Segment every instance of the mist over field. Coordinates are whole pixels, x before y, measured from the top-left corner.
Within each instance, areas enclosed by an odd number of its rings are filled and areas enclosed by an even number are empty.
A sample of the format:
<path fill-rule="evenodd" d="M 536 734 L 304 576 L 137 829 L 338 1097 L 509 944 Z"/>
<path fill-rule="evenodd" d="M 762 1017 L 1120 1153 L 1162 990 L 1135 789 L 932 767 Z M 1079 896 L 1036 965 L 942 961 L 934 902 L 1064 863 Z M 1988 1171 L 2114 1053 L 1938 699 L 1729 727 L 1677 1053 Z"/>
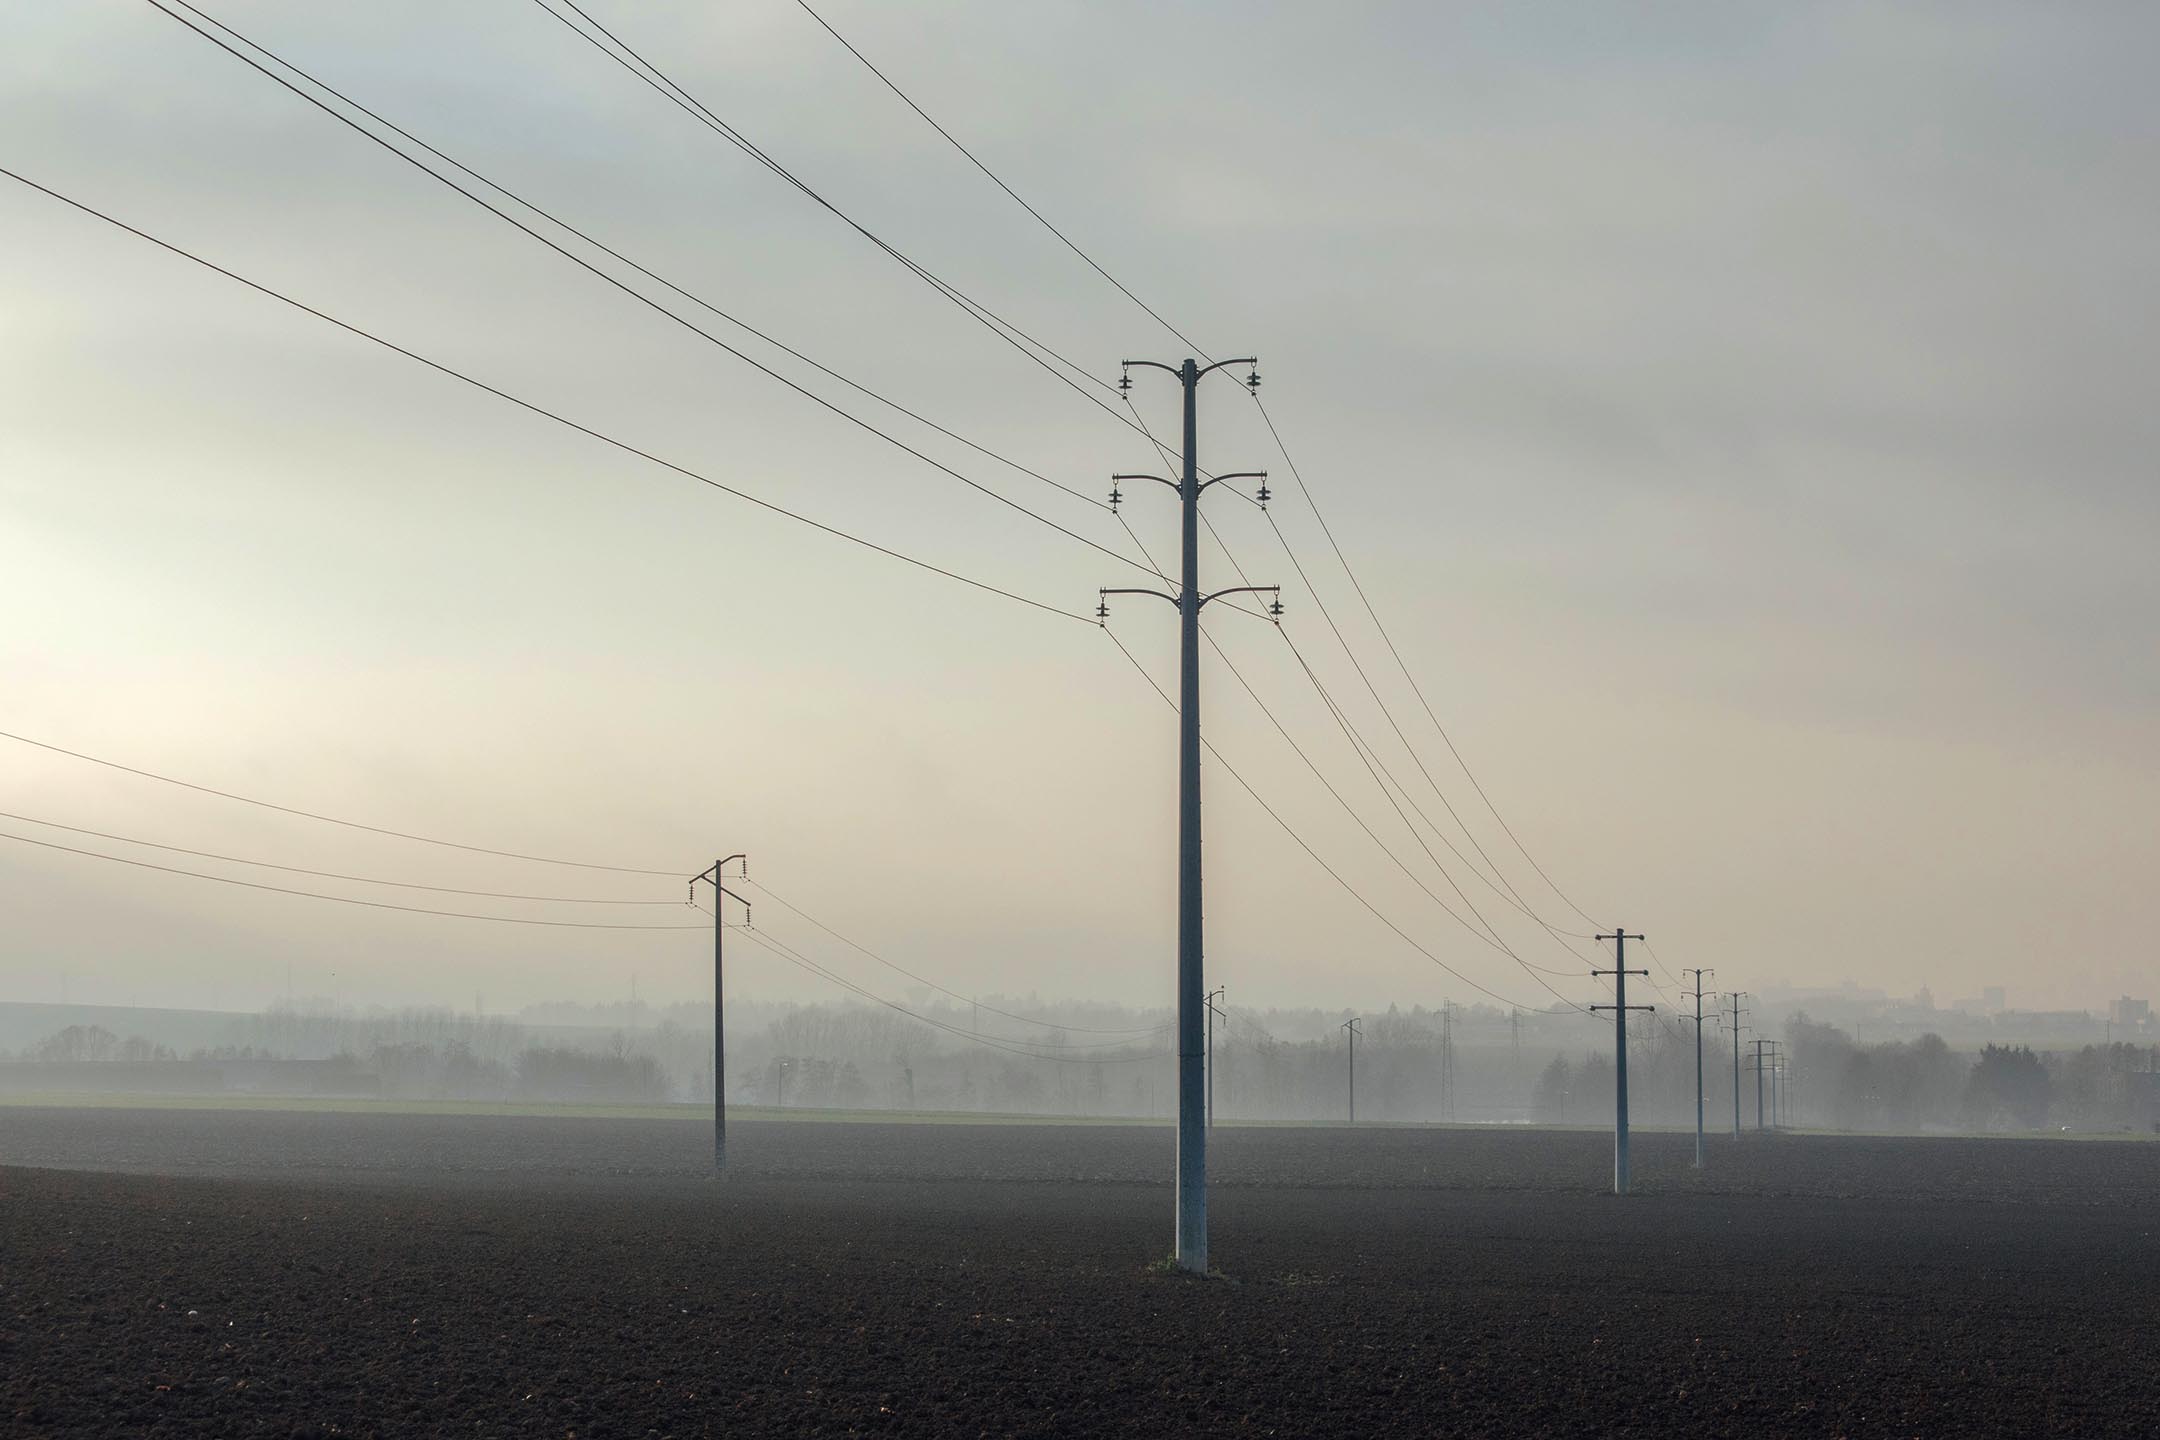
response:
<path fill-rule="evenodd" d="M 713 1099 L 711 1011 L 697 1006 L 537 1004 L 512 1017 L 422 1009 L 360 1011 L 301 1001 L 251 1015 L 0 1005 L 0 1097 L 78 1095 L 709 1107 Z M 2082 1015 L 1889 1014 L 1870 1005 L 1866 1021 L 1816 1019 L 1798 999 L 1756 1029 L 1779 1037 L 1783 1058 L 1742 1041 L 1737 1067 L 1727 1025 L 1705 1024 L 1702 1091 L 1709 1128 L 1731 1130 L 1738 1084 L 1740 1125 L 1888 1133 L 2160 1132 L 2160 1047 L 2149 1025 Z M 992 995 L 966 1004 L 920 993 L 907 1013 L 859 1004 L 734 1003 L 729 1014 L 727 1100 L 738 1107 L 1174 1120 L 1175 1080 L 1167 1013 Z M 1442 1014 L 1415 1008 L 1366 1017 L 1353 1069 L 1338 1013 L 1227 1008 L 1212 1041 L 1213 1112 L 1224 1122 L 1344 1122 L 1365 1122 L 1593 1126 L 1611 1123 L 1613 1055 L 1575 1016 L 1463 1006 Z M 1631 1106 L 1638 1124 L 1694 1126 L 1697 1056 L 1692 1023 L 1643 1017 L 1630 1034 Z"/>
<path fill-rule="evenodd" d="M 504 0 L 79 0 L 0 7 L 0 1437 L 1416 1437 L 1420 1440 L 2159 1437 L 2160 1202 L 2160 565 L 2159 5 L 1687 0 L 1655 6 L 1272 0 Z"/>

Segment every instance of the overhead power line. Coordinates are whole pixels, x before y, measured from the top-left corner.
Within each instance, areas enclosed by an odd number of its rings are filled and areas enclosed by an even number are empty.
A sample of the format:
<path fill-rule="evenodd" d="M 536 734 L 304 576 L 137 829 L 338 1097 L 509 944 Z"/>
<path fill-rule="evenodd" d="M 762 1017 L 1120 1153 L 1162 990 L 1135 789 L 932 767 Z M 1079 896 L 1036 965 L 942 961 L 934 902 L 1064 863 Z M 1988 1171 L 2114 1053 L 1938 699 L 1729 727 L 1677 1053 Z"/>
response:
<path fill-rule="evenodd" d="M 882 69 L 876 64 L 853 43 L 844 36 L 821 14 L 809 4 L 807 0 L 797 0 L 798 6 L 867 69 L 913 112 L 965 158 L 1001 191 L 1024 210 L 1102 278 L 1144 311 L 1153 319 L 1181 341 L 1205 357 L 1206 352 L 1180 330 L 1165 316 L 1143 300 L 1122 282 L 1113 275 L 1045 216 L 1032 204 L 1024 198 L 943 124 L 934 117 Z M 1577 938 L 1587 938 L 1587 936 L 1561 931 L 1546 921 L 1525 903 L 1506 877 L 1493 862 L 1475 836 L 1455 812 L 1452 804 L 1426 771 L 1422 760 L 1411 745 L 1378 693 L 1367 678 L 1366 683 L 1368 689 L 1372 690 L 1375 700 L 1380 703 L 1383 713 L 1421 772 L 1425 772 L 1425 778 L 1452 818 L 1461 829 L 1473 847 L 1498 879 L 1499 886 L 1506 887 L 1503 895 L 1509 902 L 1529 915 L 1548 930 L 1553 932 L 1556 938 L 1564 934 Z M 1379 629 L 1398 665 L 1403 668 L 1404 677 L 1410 680 L 1414 690 L 1416 686 L 1393 643 L 1392 639 L 1379 624 L 1378 617 L 1364 591 L 1362 585 L 1350 568 L 1348 562 L 1312 498 L 1276 428 L 1263 403 L 1259 408 L 1279 451 L 1283 454 L 1285 461 L 1290 467 L 1301 491 L 1312 509 L 1339 561 L 1357 589 L 1361 601 Z M 1421 704 L 1425 704 L 1429 719 L 1439 731 L 1458 761 L 1463 767 L 1465 775 L 1469 777 L 1496 819 L 1506 828 L 1506 823 L 1476 780 L 1455 748 L 1452 740 L 1440 725 L 1420 689 L 1418 696 Z M 1331 628 L 1335 628 L 1332 615 L 1327 615 L 1324 603 L 1305 575 L 1301 564 L 1278 528 L 1278 538 L 1282 539 L 1285 551 L 1299 571 L 1300 578 L 1306 580 L 1308 590 L 1312 592 Z M 1153 435 L 1135 411 L 1134 418 L 1139 425 L 1142 431 L 1168 462 L 1171 453 Z M 1358 669 L 1361 678 L 1365 678 L 1362 665 L 1358 664 L 1355 654 L 1351 651 L 1346 639 L 1337 628 L 1336 633 L 1338 640 L 1342 642 L 1346 653 Z M 1333 700 L 1328 698 L 1322 690 L 1323 699 L 1336 714 L 1339 722 L 1347 725 L 1347 718 L 1343 716 Z M 1536 868 L 1536 863 L 1513 833 L 1512 829 L 1508 829 L 1508 834 L 1529 862 Z M 1431 821 L 1427 817 L 1426 822 L 1442 840 L 1453 848 L 1453 843 L 1435 827 L 1431 827 Z M 1223 546 L 1226 558 L 1230 558 L 1233 568 L 1239 568 L 1242 580 L 1242 569 L 1236 565 L 1235 556 L 1230 556 L 1227 546 Z M 1556 894 L 1561 894 L 1561 898 L 1574 908 L 1572 901 L 1558 890 L 1558 886 L 1552 886 Z M 1312 676 L 1309 666 L 1305 666 L 1307 673 L 1313 679 L 1316 686 L 1319 684 L 1317 676 Z M 1548 885 L 1553 885 L 1549 877 L 1545 877 L 1542 868 L 1538 868 L 1541 878 L 1545 878 Z M 1470 868 L 1483 879 L 1483 875 L 1473 863 Z M 1221 537 L 1216 535 L 1217 545 L 1222 545 Z M 1128 396 L 1126 403 L 1129 409 L 1132 405 Z M 1416 809 L 1416 801 L 1410 800 L 1411 805 Z M 1301 655 L 1299 659 L 1302 667 L 1305 663 Z M 1403 791 L 1405 799 L 1409 799 L 1408 792 Z M 1460 857 L 1468 864 L 1468 857 Z M 1420 809 L 1420 818 L 1426 818 Z M 1464 900 L 1466 904 L 1470 903 L 1465 895 Z M 1353 739 L 1353 745 L 1360 743 Z M 1253 397 L 1258 401 L 1257 392 Z M 1411 827 L 1414 835 L 1416 827 Z M 1210 532 L 1213 533 L 1213 528 L 1210 524 Z M 1383 785 L 1383 793 L 1387 788 Z M 1289 637 L 1285 634 L 1286 642 Z M 1402 789 L 1398 783 L 1397 788 Z"/>
<path fill-rule="evenodd" d="M 621 292 L 805 398 L 929 466 L 1046 527 L 1126 564 L 1143 570 L 1148 567 L 1033 510 L 949 466 L 769 366 L 523 222 L 396 145 L 276 73 L 157 0 L 145 0 L 151 6 L 318 109 Z M 296 66 L 279 59 L 279 64 L 319 85 Z M 276 60 L 272 53 L 249 40 L 248 44 Z"/>
<path fill-rule="evenodd" d="M 1025 199 L 949 130 L 926 110 L 881 68 L 843 35 L 805 0 L 797 0 L 799 7 L 840 44 L 914 113 L 959 152 L 979 171 L 1093 270 L 1181 341 L 1204 355 L 1206 352 L 1163 315 L 1145 302 Z M 1391 654 L 1411 686 L 1429 719 L 1496 821 L 1499 822 L 1513 844 L 1551 889 L 1579 915 L 1594 926 L 1596 922 L 1559 889 L 1519 839 L 1512 828 L 1498 810 L 1442 725 L 1420 687 L 1417 685 L 1398 649 L 1382 623 L 1362 585 L 1313 498 L 1264 403 L 1261 403 L 1256 392 L 1254 398 L 1275 444 L 1289 467 L 1295 480 L 1309 507 L 1311 508 L 1346 575 L 1352 583 L 1363 605 Z M 1277 537 L 1282 541 L 1286 553 L 1297 568 L 1332 630 L 1392 728 L 1437 797 L 1499 883 L 1495 887 L 1508 902 L 1535 920 L 1558 939 L 1563 939 L 1563 936 L 1578 939 L 1589 938 L 1579 932 L 1563 931 L 1532 909 L 1491 858 L 1473 831 L 1464 822 L 1431 775 L 1392 712 L 1367 675 L 1345 637 L 1337 626 L 1303 568 L 1304 567 L 1277 526 Z M 1168 460 L 1169 453 L 1146 427 L 1136 412 L 1133 418 L 1143 433 Z M 1347 717 L 1342 714 L 1336 703 L 1321 690 L 1323 700 L 1343 725 L 1348 727 Z M 1428 827 L 1453 849 L 1453 843 L 1419 810 L 1420 817 L 1425 819 Z M 1300 655 L 1298 660 L 1316 687 L 1320 686 L 1317 678 Z M 1474 873 L 1486 879 L 1477 866 L 1457 852 Z M 1353 745 L 1359 747 L 1362 756 L 1369 747 L 1365 747 L 1353 736 Z M 1415 800 L 1403 791 L 1405 799 L 1409 799 L 1413 808 L 1417 808 Z M 564 3 L 576 8 L 575 0 L 564 0 Z M 1388 791 L 1385 784 L 1381 786 L 1384 794 Z M 1467 896 L 1463 896 L 1465 904 L 1470 904 Z M 1417 827 L 1410 827 L 1415 836 Z M 1398 781 L 1396 789 L 1402 789 Z M 1218 535 L 1217 543 L 1222 544 Z M 1128 409 L 1131 401 L 1127 399 Z M 1228 556 L 1227 546 L 1224 553 Z M 1474 914 L 1475 906 L 1471 905 Z"/>
<path fill-rule="evenodd" d="M 602 864 L 500 850 L 408 832 L 399 831 L 280 804 L 184 780 L 1 730 L 0 738 L 174 786 L 298 817 L 384 836 L 501 858 L 608 872 L 681 878 L 678 871 Z"/>
<path fill-rule="evenodd" d="M 976 579 L 869 540 L 764 499 L 579 422 L 546 407 L 521 398 L 440 361 L 432 359 L 246 277 L 11 170 L 0 168 L 0 174 L 250 289 L 545 419 L 765 510 L 914 567 L 1041 611 L 1092 624 L 1090 617 Z"/>
<path fill-rule="evenodd" d="M 1204 359 L 1211 359 L 1204 350 L 1121 282 L 994 172 L 979 157 L 911 98 L 906 92 L 804 0 L 797 0 L 799 6 L 913 111 L 1009 197 L 1106 281 Z"/>
<path fill-rule="evenodd" d="M 705 925 L 639 924 L 540 919 L 439 910 L 289 888 L 155 864 L 0 831 L 0 838 L 56 851 L 191 878 L 256 890 L 378 909 L 458 919 L 559 928 L 666 931 L 705 930 Z"/>
<path fill-rule="evenodd" d="M 487 891 L 345 874 L 221 854 L 80 827 L 9 812 L 0 812 L 1 818 L 157 850 L 252 867 L 356 883 L 463 896 L 561 904 L 649 906 L 680 906 L 681 899 L 625 899 L 610 897 L 575 897 Z"/>
<path fill-rule="evenodd" d="M 1295 740 L 1210 633 L 1203 629 L 1202 633 L 1218 657 L 1279 734 L 1350 817 L 1429 899 L 1481 944 L 1490 947 L 1516 963 L 1564 1003 L 1571 1003 L 1537 973 L 1558 975 L 1568 973 L 1536 966 L 1516 953 L 1474 907 L 1435 857 L 1432 861 L 1484 929 L 1470 922 L 1420 878 L 1375 832 Z"/>
<path fill-rule="evenodd" d="M 1331 879 L 1385 926 L 1413 949 L 1445 972 L 1499 1003 L 1526 1009 L 1530 1008 L 1474 980 L 1449 964 L 1395 923 L 1322 858 L 1312 847 L 1253 787 L 1220 753 L 1211 741 L 1202 740 L 1208 752 L 1239 785 Z M 1145 668 L 1108 626 L 1102 626 L 1103 631 L 1142 678 L 1174 712 L 1177 704 L 1147 672 Z"/>
<path fill-rule="evenodd" d="M 745 928 L 742 935 L 776 955 L 860 997 L 933 1028 L 981 1046 L 1033 1060 L 1072 1064 L 1106 1064 L 1142 1062 L 1163 1058 L 1160 1050 L 1130 1055 L 1097 1056 L 1031 1048 L 1036 1042 L 1017 1041 L 1008 1037 L 982 1035 L 922 1013 L 861 986 L 780 941 L 761 928 Z M 1081 1048 L 1066 1046 L 1066 1052 Z"/>
<path fill-rule="evenodd" d="M 590 233 L 451 155 L 305 69 L 185 0 L 172 0 L 202 20 L 308 82 L 330 96 L 523 208 L 704 310 L 838 382 L 941 435 L 1011 469 L 1099 509 L 1109 509 L 1106 503 L 951 429 L 813 357 L 650 268 Z"/>
<path fill-rule="evenodd" d="M 891 961 L 835 930 L 777 894 L 761 882 L 745 876 L 742 880 L 787 910 L 828 935 L 883 966 L 959 1002 L 1017 1022 L 1073 1033 L 1128 1036 L 1160 1034 L 1171 1028 L 1167 1024 L 1144 1027 L 1098 1028 L 1048 1021 L 1006 1010 L 950 988 Z"/>
<path fill-rule="evenodd" d="M 562 0 L 563 7 L 578 16 L 582 25 L 555 8 L 548 0 L 534 0 L 547 14 L 663 97 L 819 205 L 1073 391 L 1119 423 L 1130 425 L 1109 403 L 1085 389 L 1073 376 L 1109 389 L 1108 383 L 1096 380 L 1090 372 L 957 289 L 862 225 L 741 133 L 572 0 Z"/>
<path fill-rule="evenodd" d="M 1485 806 L 1518 851 L 1550 889 L 1580 917 L 1596 927 L 1599 923 L 1563 891 L 1531 854 L 1489 796 L 1469 766 L 1407 666 L 1316 502 L 1263 401 L 1254 393 L 1253 400 L 1284 462 L 1368 615 L 1429 720 Z"/>

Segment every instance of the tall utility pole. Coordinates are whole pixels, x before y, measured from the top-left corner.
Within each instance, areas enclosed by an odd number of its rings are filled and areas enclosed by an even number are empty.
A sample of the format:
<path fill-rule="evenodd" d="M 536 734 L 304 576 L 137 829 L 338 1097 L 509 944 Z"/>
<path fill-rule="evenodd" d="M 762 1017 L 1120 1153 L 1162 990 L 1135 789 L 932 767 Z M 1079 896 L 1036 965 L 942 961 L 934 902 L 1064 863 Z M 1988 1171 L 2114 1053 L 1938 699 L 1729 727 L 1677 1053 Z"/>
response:
<path fill-rule="evenodd" d="M 1264 471 L 1218 475 L 1202 481 L 1197 461 L 1197 389 L 1203 376 L 1233 364 L 1257 365 L 1250 356 L 1201 365 L 1189 358 L 1176 367 L 1151 361 L 1126 361 L 1119 389 L 1130 391 L 1130 366 L 1139 364 L 1178 376 L 1183 390 L 1182 475 L 1177 481 L 1154 475 L 1113 476 L 1112 508 L 1122 499 L 1115 484 L 1126 479 L 1153 479 L 1177 492 L 1182 506 L 1180 593 L 1108 588 L 1099 591 L 1098 618 L 1108 618 L 1108 594 L 1149 594 L 1168 601 L 1180 612 L 1181 666 L 1178 711 L 1180 724 L 1179 893 L 1177 1016 L 1179 1082 L 1176 1181 L 1176 1266 L 1203 1274 L 1207 1269 L 1204 1061 L 1205 989 L 1203 967 L 1199 656 L 1199 615 L 1206 602 L 1234 593 L 1270 593 L 1270 614 L 1280 616 L 1279 587 L 1244 586 L 1207 593 L 1200 588 L 1198 561 L 1199 499 L 1204 489 L 1226 479 L 1261 479 L 1265 498 Z M 1260 383 L 1256 368 L 1244 383 L 1252 390 Z"/>
<path fill-rule="evenodd" d="M 1453 1006 L 1451 1001 L 1444 1001 L 1441 1014 L 1442 1104 L 1443 1119 L 1452 1123 L 1457 1117 L 1457 1095 L 1455 1054 L 1453 1046 Z"/>
<path fill-rule="evenodd" d="M 713 1080 L 714 1086 L 714 1172 L 716 1176 L 724 1172 L 726 1155 L 726 1125 L 723 1009 L 725 901 L 732 898 L 743 905 L 746 926 L 749 922 L 750 909 L 748 901 L 723 886 L 724 867 L 730 863 L 739 864 L 739 873 L 746 877 L 746 857 L 740 853 L 722 859 L 689 881 L 693 904 L 697 884 L 701 881 L 709 882 L 715 889 L 714 920 Z"/>
<path fill-rule="evenodd" d="M 1216 1018 L 1223 1013 L 1216 1004 L 1217 998 L 1224 995 L 1225 987 L 1218 987 L 1204 997 L 1207 1013 L 1206 1058 L 1206 1124 L 1211 1130 L 1215 1122 L 1215 1079 L 1213 1045 L 1214 1026 Z"/>
<path fill-rule="evenodd" d="M 1348 1120 L 1351 1125 L 1355 1125 L 1355 1040 L 1361 1032 L 1359 1020 L 1354 1017 L 1343 1024 L 1348 1040 L 1347 1062 L 1348 1085 Z"/>
<path fill-rule="evenodd" d="M 1733 1135 L 1736 1140 L 1742 1136 L 1741 1099 L 1741 1023 L 1740 1018 L 1743 1013 L 1740 1003 L 1746 992 L 1731 992 L 1732 1014 L 1733 1073 Z"/>
<path fill-rule="evenodd" d="M 1783 1128 L 1783 1119 L 1781 1100 L 1782 1080 L 1784 1065 L 1781 1042 L 1771 1041 L 1769 1082 L 1771 1103 L 1770 1125 L 1773 1130 Z"/>
<path fill-rule="evenodd" d="M 1626 1016 L 1630 1010 L 1653 1011 L 1655 1006 L 1628 1006 L 1625 999 L 1625 978 L 1631 973 L 1648 977 L 1648 969 L 1629 972 L 1624 963 L 1624 946 L 1628 939 L 1643 940 L 1643 935 L 1630 935 L 1617 928 L 1615 934 L 1595 936 L 1598 941 L 1611 940 L 1615 942 L 1615 968 L 1609 971 L 1593 970 L 1593 976 L 1612 975 L 1615 981 L 1615 1003 L 1610 1006 L 1592 1006 L 1592 1011 L 1610 1009 L 1615 1015 L 1616 1081 L 1614 1193 L 1622 1196 L 1629 1192 L 1629 1136 Z"/>
<path fill-rule="evenodd" d="M 1704 1022 L 1702 981 L 1706 974 L 1714 973 L 1714 969 L 1695 968 L 1691 971 L 1683 968 L 1682 974 L 1692 973 L 1695 978 L 1694 1000 L 1695 1006 L 1697 1103 L 1695 1168 L 1701 1169 L 1705 1167 L 1704 1124 L 1705 1099 L 1704 1090 L 1703 1026 Z"/>
<path fill-rule="evenodd" d="M 1754 1042 L 1755 1050 L 1755 1083 L 1757 1104 L 1758 1132 L 1765 1130 L 1764 1087 L 1764 1048 L 1766 1044 L 1773 1043 L 1759 1036 Z"/>

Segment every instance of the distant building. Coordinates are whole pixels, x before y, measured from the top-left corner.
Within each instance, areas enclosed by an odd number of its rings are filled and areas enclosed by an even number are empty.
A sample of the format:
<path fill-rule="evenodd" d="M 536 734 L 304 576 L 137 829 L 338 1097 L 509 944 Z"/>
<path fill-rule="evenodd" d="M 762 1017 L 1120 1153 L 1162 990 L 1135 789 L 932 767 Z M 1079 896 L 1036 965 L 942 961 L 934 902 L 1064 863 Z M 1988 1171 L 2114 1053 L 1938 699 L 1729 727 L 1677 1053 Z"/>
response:
<path fill-rule="evenodd" d="M 2125 996 L 2118 999 L 2110 1004 L 2109 1019 L 2117 1027 L 2131 1028 L 2145 1026 L 2151 1022 L 2151 1007 L 2148 1001 Z"/>
<path fill-rule="evenodd" d="M 1982 1007 L 1989 1013 L 1998 1013 L 2006 1009 L 2006 993 L 2002 985 L 1984 987 L 1981 992 Z"/>

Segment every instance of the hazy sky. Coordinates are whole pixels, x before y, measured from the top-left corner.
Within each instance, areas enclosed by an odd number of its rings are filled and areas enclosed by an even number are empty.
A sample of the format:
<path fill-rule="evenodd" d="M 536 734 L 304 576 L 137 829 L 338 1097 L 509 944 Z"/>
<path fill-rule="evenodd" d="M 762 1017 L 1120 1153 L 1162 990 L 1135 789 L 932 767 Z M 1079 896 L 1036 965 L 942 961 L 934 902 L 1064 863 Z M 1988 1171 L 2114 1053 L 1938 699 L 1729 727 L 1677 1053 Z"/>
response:
<path fill-rule="evenodd" d="M 1095 258 L 1214 355 L 1257 353 L 1281 433 L 1425 694 L 1513 829 L 1575 902 L 1729 985 L 1859 982 L 2053 1008 L 2151 992 L 2160 778 L 2160 487 L 2155 486 L 2160 102 L 2149 76 L 2160 13 L 2137 6 L 828 4 L 825 16 Z M 1103 634 L 887 560 L 545 423 L 0 180 L 0 729 L 291 805 L 502 849 L 686 872 L 742 849 L 757 879 L 857 940 L 960 989 L 1167 1002 L 1174 968 L 1175 752 L 1171 717 Z M 1068 611 L 1139 575 L 855 429 L 547 251 L 135 0 L 0 10 L 0 163 L 300 299 L 779 505 Z M 1160 467 L 1146 442 L 1015 354 L 860 237 L 522 0 L 354 5 L 215 2 L 210 13 L 719 306 L 972 439 L 1093 496 L 1112 471 Z M 0 995 L 255 1007 L 284 992 L 430 1004 L 709 995 L 705 935 L 546 929 L 404 915 L 236 889 L 0 841 Z M 1012 204 L 793 4 L 597 3 L 591 11 L 861 223 L 1106 380 L 1125 356 L 1182 359 L 1183 347 Z M 1366 1006 L 1480 997 L 1388 930 L 1215 767 L 1207 786 L 1210 978 L 1240 1002 Z M 220 854 L 475 890 L 676 899 L 680 882 L 486 860 L 272 815 L 0 741 L 0 810 Z M 1340 877 L 1467 980 L 1528 1006 L 1552 994 L 1440 911 L 1340 808 L 1211 653 L 1204 702 L 1210 738 Z M 1274 471 L 1275 519 L 1431 774 L 1533 910 L 1584 929 L 1494 825 L 1386 655 L 1251 404 L 1224 382 L 1203 399 L 1202 464 Z M 1279 639 L 1257 621 L 1211 612 L 1210 630 L 1302 748 L 1409 868 L 1461 910 Z M 1252 582 L 1283 582 L 1288 635 L 1420 805 L 1449 825 L 1258 510 L 1214 492 L 1209 512 Z M 815 380 L 929 454 L 1113 550 L 1132 546 L 1110 516 Z M 6 820 L 0 831 L 279 884 L 505 914 L 592 917 L 582 908 L 390 892 L 171 856 Z M 1427 840 L 1509 946 L 1583 1001 L 1582 961 Z M 1166 687 L 1176 673 L 1169 607 L 1128 599 L 1111 625 Z M 759 922 L 887 995 L 901 984 L 768 903 Z M 744 994 L 832 993 L 744 944 L 734 973 Z M 1128 486 L 1132 528 L 1167 563 L 1175 502 L 1156 486 Z M 1174 434 L 1173 388 L 1143 372 L 1141 412 Z M 703 921 L 654 906 L 606 913 L 635 924 Z"/>

